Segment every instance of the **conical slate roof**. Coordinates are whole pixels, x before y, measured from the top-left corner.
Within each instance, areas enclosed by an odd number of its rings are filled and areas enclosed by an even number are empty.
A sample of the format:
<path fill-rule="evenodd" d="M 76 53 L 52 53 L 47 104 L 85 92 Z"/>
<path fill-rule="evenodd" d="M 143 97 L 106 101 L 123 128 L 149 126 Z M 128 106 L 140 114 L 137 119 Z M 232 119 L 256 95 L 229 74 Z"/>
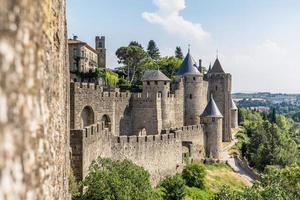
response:
<path fill-rule="evenodd" d="M 214 64 L 212 68 L 209 72 L 212 73 L 225 73 L 222 67 L 218 58 L 217 58 L 214 63 Z"/>
<path fill-rule="evenodd" d="M 208 103 L 204 111 L 203 112 L 200 116 L 201 117 L 210 117 L 221 118 L 223 117 L 216 104 L 212 96 L 212 94 L 210 100 Z"/>
<path fill-rule="evenodd" d="M 200 75 L 200 73 L 197 68 L 197 66 L 194 61 L 189 51 L 185 58 L 183 62 L 177 72 L 177 75 L 191 75 L 195 74 L 196 75 Z"/>
<path fill-rule="evenodd" d="M 146 70 L 144 73 L 143 78 L 142 76 L 142 81 L 171 81 L 168 77 L 159 70 Z"/>
<path fill-rule="evenodd" d="M 233 100 L 232 98 L 231 101 L 231 110 L 237 110 L 238 109 L 234 101 Z"/>

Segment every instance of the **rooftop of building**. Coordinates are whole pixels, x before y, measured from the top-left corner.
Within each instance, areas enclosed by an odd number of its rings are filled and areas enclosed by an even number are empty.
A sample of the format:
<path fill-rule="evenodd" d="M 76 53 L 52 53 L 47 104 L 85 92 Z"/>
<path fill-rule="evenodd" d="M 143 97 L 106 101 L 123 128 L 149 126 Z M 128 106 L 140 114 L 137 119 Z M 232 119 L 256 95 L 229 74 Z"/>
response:
<path fill-rule="evenodd" d="M 218 58 L 217 57 L 213 65 L 213 66 L 209 71 L 209 73 L 225 73 Z"/>
<path fill-rule="evenodd" d="M 183 62 L 177 72 L 177 75 L 200 75 L 200 73 L 198 69 L 197 68 L 196 62 L 195 62 L 190 53 L 190 50 L 189 50 L 184 60 L 183 61 Z"/>
<path fill-rule="evenodd" d="M 210 98 L 210 99 L 205 109 L 201 115 L 199 116 L 203 117 L 218 118 L 222 118 L 223 116 L 217 106 L 214 100 L 212 94 Z"/>
<path fill-rule="evenodd" d="M 79 40 L 77 36 L 73 36 L 75 37 L 68 39 L 68 45 L 76 45 L 76 44 L 85 46 L 87 48 L 95 53 L 97 53 L 97 51 L 88 44 L 87 43 L 80 40 Z"/>
<path fill-rule="evenodd" d="M 143 78 L 142 76 L 142 81 L 171 81 L 168 77 L 159 70 L 158 69 L 156 70 L 146 70 L 144 73 Z"/>

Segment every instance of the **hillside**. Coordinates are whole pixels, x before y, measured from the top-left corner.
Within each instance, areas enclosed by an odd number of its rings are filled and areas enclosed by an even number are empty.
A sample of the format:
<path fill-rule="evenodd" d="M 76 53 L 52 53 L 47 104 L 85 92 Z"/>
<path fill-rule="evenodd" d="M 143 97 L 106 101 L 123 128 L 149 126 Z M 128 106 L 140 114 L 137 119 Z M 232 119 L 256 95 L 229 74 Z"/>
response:
<path fill-rule="evenodd" d="M 201 190 L 196 188 L 191 188 L 187 187 L 186 189 L 187 195 L 186 200 L 191 200 L 196 199 L 205 200 L 210 198 L 213 194 L 213 193 L 218 192 L 223 185 L 227 185 L 234 190 L 242 190 L 242 188 L 249 186 L 251 186 L 248 181 L 233 171 L 230 167 L 225 164 L 208 164 L 210 165 L 205 165 L 206 171 L 207 173 L 205 178 L 206 184 L 207 186 L 205 190 Z"/>

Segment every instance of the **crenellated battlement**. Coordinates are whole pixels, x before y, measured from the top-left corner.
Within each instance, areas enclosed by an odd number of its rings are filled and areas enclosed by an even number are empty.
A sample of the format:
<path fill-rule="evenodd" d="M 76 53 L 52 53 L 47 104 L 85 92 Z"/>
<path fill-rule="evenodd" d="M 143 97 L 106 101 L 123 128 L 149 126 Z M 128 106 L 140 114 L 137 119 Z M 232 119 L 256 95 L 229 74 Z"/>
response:
<path fill-rule="evenodd" d="M 103 98 L 108 98 L 112 100 L 117 100 L 128 99 L 131 97 L 131 93 L 129 92 L 119 92 L 118 90 L 112 91 L 104 91 L 104 88 L 98 85 L 99 84 L 80 82 L 71 82 L 71 91 L 73 91 L 75 95 L 84 94 L 89 94 L 91 99 L 97 95 L 101 95 L 99 96 Z"/>

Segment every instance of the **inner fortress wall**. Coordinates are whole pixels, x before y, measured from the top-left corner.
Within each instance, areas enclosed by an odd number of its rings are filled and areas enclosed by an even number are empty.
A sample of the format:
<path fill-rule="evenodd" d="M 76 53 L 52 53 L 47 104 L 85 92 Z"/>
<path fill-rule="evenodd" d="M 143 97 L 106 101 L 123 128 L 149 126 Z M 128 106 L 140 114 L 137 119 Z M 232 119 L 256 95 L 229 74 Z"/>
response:
<path fill-rule="evenodd" d="M 190 148 L 191 155 L 193 160 L 201 160 L 203 156 L 204 139 L 203 138 L 203 126 L 189 126 L 178 129 L 170 130 L 164 130 L 162 135 L 134 136 L 113 136 L 107 129 L 103 128 L 103 124 L 96 124 L 83 129 L 77 130 L 71 130 L 72 163 L 77 179 L 80 180 L 87 175 L 90 164 L 98 157 L 106 157 L 119 160 L 128 159 L 141 166 L 150 172 L 152 184 L 157 184 L 161 178 L 174 174 L 182 169 L 183 161 L 184 161 L 183 154 L 184 145 L 187 143 L 192 144 L 187 148 Z"/>

